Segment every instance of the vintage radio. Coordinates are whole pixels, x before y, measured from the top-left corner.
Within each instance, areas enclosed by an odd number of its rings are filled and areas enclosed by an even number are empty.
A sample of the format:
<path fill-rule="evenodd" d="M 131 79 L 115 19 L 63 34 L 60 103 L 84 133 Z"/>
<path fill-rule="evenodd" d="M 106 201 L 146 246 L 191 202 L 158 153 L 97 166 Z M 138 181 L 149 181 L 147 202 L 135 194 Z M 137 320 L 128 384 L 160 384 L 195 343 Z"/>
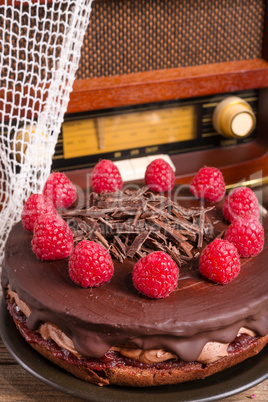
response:
<path fill-rule="evenodd" d="M 230 185 L 242 180 L 263 183 L 268 175 L 267 145 L 268 135 L 268 0 L 200 1 L 176 0 L 172 1 L 152 0 L 98 0 L 93 3 L 91 16 L 83 44 L 81 58 L 69 104 L 53 160 L 53 169 L 64 170 L 92 167 L 100 158 L 108 158 L 120 163 L 126 177 L 140 176 L 139 167 L 156 155 L 163 154 L 169 158 L 176 169 L 176 176 L 182 181 L 204 165 L 219 166 L 224 172 L 226 181 Z"/>
<path fill-rule="evenodd" d="M 203 165 L 213 165 L 223 169 L 228 186 L 240 181 L 263 183 L 268 175 L 267 145 L 268 135 L 268 0 L 262 0 L 176 0 L 172 1 L 156 0 L 95 0 L 92 4 L 92 10 L 83 43 L 80 61 L 67 110 L 53 159 L 52 168 L 58 170 L 90 169 L 100 158 L 109 158 L 121 166 L 125 179 L 141 178 L 146 164 L 157 155 L 163 155 L 175 166 L 177 178 L 181 181 L 186 180 Z M 45 4 L 48 10 L 53 7 L 50 2 L 32 0 L 32 4 Z M 40 21 L 45 16 L 37 15 Z"/>

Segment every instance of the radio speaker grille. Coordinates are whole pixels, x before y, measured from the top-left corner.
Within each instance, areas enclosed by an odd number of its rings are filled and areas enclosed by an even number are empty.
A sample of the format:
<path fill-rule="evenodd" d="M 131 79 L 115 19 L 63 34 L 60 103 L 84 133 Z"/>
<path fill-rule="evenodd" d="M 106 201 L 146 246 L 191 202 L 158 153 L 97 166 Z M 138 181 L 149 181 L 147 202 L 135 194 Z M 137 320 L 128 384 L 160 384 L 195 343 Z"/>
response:
<path fill-rule="evenodd" d="M 100 0 L 93 2 L 92 12 L 88 29 L 84 41 L 79 69 L 77 73 L 77 78 L 82 79 L 127 74 L 161 69 L 183 67 L 222 62 L 246 60 L 262 57 L 262 48 L 264 24 L 265 1 L 255 0 L 178 0 L 171 1 L 159 0 Z"/>
<path fill-rule="evenodd" d="M 265 0 L 174 0 L 170 1 L 160 0 L 95 0 L 92 5 L 92 11 L 88 27 L 84 39 L 79 67 L 75 78 L 83 80 L 89 78 L 94 78 L 127 74 L 163 69 L 193 66 L 223 62 L 253 59 L 262 57 L 265 5 Z M 33 9 L 32 22 L 29 27 L 29 16 L 26 9 L 21 22 L 22 29 L 19 33 L 16 24 L 11 25 L 11 20 L 19 19 L 20 14 L 10 15 L 10 19 L 3 21 L 0 12 L 0 24 L 6 28 L 6 35 L 14 29 L 14 33 L 17 37 L 17 42 L 13 46 L 19 48 L 24 45 L 23 41 L 25 36 L 29 36 L 28 30 L 32 31 L 33 39 L 29 46 L 28 62 L 34 63 L 35 52 L 39 50 L 39 35 L 35 28 L 40 27 L 43 31 L 44 7 Z M 51 65 L 44 62 L 41 73 L 41 79 L 53 70 L 53 60 L 60 56 L 61 42 L 53 55 L 51 50 Z M 46 15 L 54 15 L 55 20 L 60 20 L 66 6 L 64 2 L 53 9 L 48 1 Z M 30 70 L 22 50 L 20 54 L 14 53 L 14 65 L 18 56 L 21 61 L 21 71 Z M 0 81 L 1 87 L 5 87 L 5 83 L 1 76 Z M 5 51 L 2 47 L 0 36 L 0 50 L 5 56 Z M 39 10 L 39 19 L 36 18 L 35 10 Z M 4 70 L 7 59 L 2 62 Z"/>

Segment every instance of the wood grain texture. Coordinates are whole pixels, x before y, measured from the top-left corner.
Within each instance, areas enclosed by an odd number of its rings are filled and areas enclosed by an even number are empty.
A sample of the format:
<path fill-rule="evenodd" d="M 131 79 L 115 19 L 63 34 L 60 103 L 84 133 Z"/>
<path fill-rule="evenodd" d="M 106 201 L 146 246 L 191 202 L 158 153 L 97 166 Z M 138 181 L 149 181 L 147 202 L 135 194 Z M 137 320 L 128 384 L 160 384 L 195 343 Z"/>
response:
<path fill-rule="evenodd" d="M 74 398 L 60 392 L 52 388 L 40 381 L 30 374 L 23 368 L 12 358 L 3 344 L 0 337 L 0 401 L 6 402 L 11 401 L 64 401 L 72 402 L 83 400 L 78 398 Z"/>
<path fill-rule="evenodd" d="M 246 60 L 189 67 L 159 70 L 137 73 L 111 77 L 95 78 L 75 81 L 71 95 L 67 113 L 74 113 L 86 111 L 154 102 L 203 96 L 227 92 L 233 92 L 241 90 L 257 88 L 264 88 L 268 86 L 268 62 L 263 59 L 255 59 L 251 60 Z"/>
<path fill-rule="evenodd" d="M 118 76 L 78 80 L 74 81 L 73 90 L 70 95 L 70 100 L 67 110 L 67 114 L 118 107 L 128 106 L 140 104 L 205 96 L 221 93 L 232 92 L 249 89 L 256 89 L 268 87 L 268 62 L 263 59 L 256 59 L 252 60 L 239 61 L 181 68 L 160 70 L 130 74 Z M 8 101 L 5 112 L 6 113 L 10 112 L 13 95 L 11 90 L 0 89 L 0 108 L 4 98 Z M 24 109 L 13 107 L 12 112 L 14 116 L 17 115 L 23 119 L 25 113 Z M 43 102 L 48 94 L 48 86 L 45 90 L 43 87 Z M 26 93 L 29 89 L 26 84 L 24 89 Z M 38 91 L 35 87 L 35 96 Z M 38 110 L 39 103 L 35 106 Z M 24 90 L 18 88 L 19 92 Z"/>

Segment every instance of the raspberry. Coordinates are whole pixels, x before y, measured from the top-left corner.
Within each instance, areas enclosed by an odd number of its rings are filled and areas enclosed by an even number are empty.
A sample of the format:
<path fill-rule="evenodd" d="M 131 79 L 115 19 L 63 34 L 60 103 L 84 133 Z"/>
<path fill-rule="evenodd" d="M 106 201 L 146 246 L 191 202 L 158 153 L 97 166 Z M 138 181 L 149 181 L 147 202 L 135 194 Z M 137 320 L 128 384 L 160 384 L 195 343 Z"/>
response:
<path fill-rule="evenodd" d="M 39 216 L 44 213 L 57 214 L 56 210 L 51 200 L 47 197 L 42 194 L 31 194 L 25 203 L 22 211 L 21 216 L 22 223 L 24 227 L 27 231 L 33 232 L 35 222 L 38 217 Z"/>
<path fill-rule="evenodd" d="M 76 189 L 69 179 L 64 173 L 60 172 L 51 173 L 46 182 L 43 189 L 43 194 L 52 200 L 53 203 L 56 208 L 67 208 L 73 204 L 77 198 L 77 194 Z"/>
<path fill-rule="evenodd" d="M 175 176 L 174 172 L 172 168 L 166 161 L 160 158 L 154 160 L 147 166 L 145 174 L 145 183 L 148 188 L 153 191 L 157 192 L 161 192 L 170 191 L 173 189 L 175 181 Z"/>
<path fill-rule="evenodd" d="M 193 179 L 190 185 L 190 190 L 193 195 L 198 199 L 202 198 L 210 202 L 217 202 L 224 198 L 225 192 L 225 182 L 222 174 L 218 168 L 212 167 L 202 167 L 197 173 Z"/>
<path fill-rule="evenodd" d="M 179 275 L 179 268 L 169 255 L 161 251 L 157 251 L 151 253 L 140 259 L 138 261 L 134 266 L 132 276 L 133 283 L 136 289 L 145 295 L 152 298 L 165 298 L 176 288 Z"/>
<path fill-rule="evenodd" d="M 258 255 L 262 251 L 264 244 L 264 230 L 259 220 L 252 218 L 247 220 L 241 219 L 234 220 L 230 225 L 225 232 L 224 238 L 235 245 L 241 257 L 252 257 Z"/>
<path fill-rule="evenodd" d="M 237 187 L 225 198 L 222 211 L 225 218 L 228 222 L 232 222 L 234 220 L 239 218 L 248 219 L 252 217 L 259 219 L 259 211 L 258 200 L 255 194 L 250 188 L 246 187 Z"/>
<path fill-rule="evenodd" d="M 230 282 L 239 275 L 240 267 L 240 260 L 238 252 L 235 246 L 231 243 L 226 240 L 217 238 L 208 244 L 202 252 L 200 257 L 199 264 L 199 270 L 202 275 L 214 282 L 218 284 L 226 284 Z"/>
<path fill-rule="evenodd" d="M 35 223 L 32 241 L 32 250 L 39 260 L 56 260 L 68 257 L 73 249 L 73 234 L 71 230 L 68 226 L 66 222 L 59 216 L 54 214 L 43 214 L 37 218 Z"/>
<path fill-rule="evenodd" d="M 104 159 L 97 163 L 94 168 L 92 172 L 91 179 L 91 184 L 93 191 L 99 194 L 104 192 L 108 193 L 117 191 L 122 189 L 123 185 L 123 181 L 119 170 L 115 164 L 112 161 Z"/>
<path fill-rule="evenodd" d="M 77 244 L 72 253 L 69 260 L 69 274 L 71 279 L 78 285 L 82 286 L 83 288 L 94 287 L 98 287 L 111 279 L 114 271 L 113 261 L 108 251 L 103 246 L 93 241 L 83 240 Z"/>

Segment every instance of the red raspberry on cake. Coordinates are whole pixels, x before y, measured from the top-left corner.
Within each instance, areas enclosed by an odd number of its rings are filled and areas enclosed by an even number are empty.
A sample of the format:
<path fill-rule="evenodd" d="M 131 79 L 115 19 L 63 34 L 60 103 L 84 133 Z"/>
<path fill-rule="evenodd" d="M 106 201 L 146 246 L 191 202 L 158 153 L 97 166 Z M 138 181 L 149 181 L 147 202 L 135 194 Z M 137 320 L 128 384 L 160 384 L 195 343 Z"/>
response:
<path fill-rule="evenodd" d="M 35 222 L 38 217 L 44 213 L 57 214 L 57 212 L 51 200 L 47 197 L 42 194 L 31 194 L 25 203 L 22 211 L 21 216 L 22 223 L 24 227 L 27 231 L 33 232 Z"/>
<path fill-rule="evenodd" d="M 163 158 L 159 158 L 154 160 L 147 166 L 145 174 L 145 185 L 151 190 L 155 192 L 163 192 L 170 191 L 173 189 L 175 181 L 175 175 L 173 169 Z"/>
<path fill-rule="evenodd" d="M 93 287 L 97 287 L 109 281 L 113 275 L 114 271 L 113 261 L 108 251 L 103 246 L 93 241 L 83 240 L 77 244 L 72 253 L 69 260 L 69 274 L 71 279 L 78 285 L 84 288 Z"/>
<path fill-rule="evenodd" d="M 104 159 L 97 163 L 94 168 L 92 172 L 91 179 L 91 184 L 93 191 L 99 194 L 102 193 L 108 193 L 115 192 L 122 189 L 123 185 L 123 181 L 119 170 L 115 164 L 112 161 Z"/>
<path fill-rule="evenodd" d="M 58 215 L 52 214 L 43 214 L 37 218 L 35 223 L 32 241 L 31 242 L 32 246 L 32 250 L 39 260 L 56 260 L 65 258 L 69 256 L 73 248 L 73 234 L 71 230 L 68 226 L 66 222 Z"/>
<path fill-rule="evenodd" d="M 218 202 L 224 198 L 225 192 L 225 182 L 222 174 L 220 170 L 214 167 L 202 167 L 197 173 L 193 179 L 190 185 L 190 190 L 193 195 L 198 199 L 202 198 L 210 202 Z"/>
<path fill-rule="evenodd" d="M 43 190 L 43 194 L 52 200 L 53 203 L 56 208 L 68 208 L 76 201 L 77 195 L 76 187 L 74 185 L 70 180 L 64 173 L 60 172 L 52 172 L 49 176 L 44 186 Z"/>
<path fill-rule="evenodd" d="M 255 218 L 252 218 L 247 220 L 241 219 L 234 220 L 226 230 L 224 235 L 224 239 L 227 240 L 235 245 L 241 257 L 252 257 L 258 255 L 262 251 L 264 244 L 264 230 L 262 225 L 259 220 Z"/>
<path fill-rule="evenodd" d="M 148 297 L 157 299 L 166 297 L 176 288 L 179 275 L 179 268 L 172 258 L 164 252 L 157 251 L 149 254 L 139 259 L 134 266 L 132 273 L 132 277 L 133 283 L 136 289 Z"/>
<path fill-rule="evenodd" d="M 202 252 L 200 257 L 199 264 L 199 270 L 201 274 L 210 280 L 218 284 L 226 284 L 230 282 L 237 277 L 240 271 L 240 258 L 237 250 L 235 245 L 226 240 L 217 238 L 208 244 Z"/>
<path fill-rule="evenodd" d="M 228 222 L 232 222 L 235 219 L 241 218 L 246 219 L 253 217 L 259 219 L 259 211 L 258 200 L 254 192 L 250 188 L 246 187 L 238 187 L 233 190 L 225 199 L 223 205 L 223 209 L 222 209 L 224 217 Z"/>

